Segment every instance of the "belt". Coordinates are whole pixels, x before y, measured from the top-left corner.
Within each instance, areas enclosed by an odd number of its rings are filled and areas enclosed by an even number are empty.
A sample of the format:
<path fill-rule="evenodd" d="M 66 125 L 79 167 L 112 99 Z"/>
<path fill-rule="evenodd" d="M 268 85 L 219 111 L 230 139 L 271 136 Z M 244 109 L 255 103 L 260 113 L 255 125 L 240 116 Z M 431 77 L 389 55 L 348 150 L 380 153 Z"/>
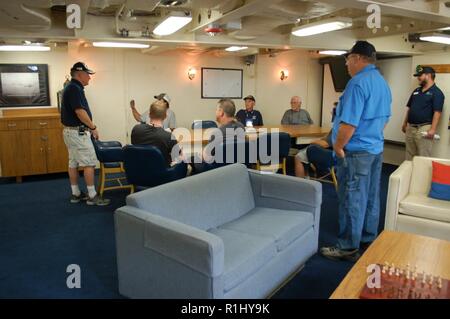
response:
<path fill-rule="evenodd" d="M 79 126 L 64 126 L 65 129 L 75 130 L 79 130 Z"/>
<path fill-rule="evenodd" d="M 433 123 L 429 123 L 415 124 L 411 124 L 409 123 L 410 126 L 413 127 L 417 128 L 420 127 L 427 125 L 431 125 Z"/>

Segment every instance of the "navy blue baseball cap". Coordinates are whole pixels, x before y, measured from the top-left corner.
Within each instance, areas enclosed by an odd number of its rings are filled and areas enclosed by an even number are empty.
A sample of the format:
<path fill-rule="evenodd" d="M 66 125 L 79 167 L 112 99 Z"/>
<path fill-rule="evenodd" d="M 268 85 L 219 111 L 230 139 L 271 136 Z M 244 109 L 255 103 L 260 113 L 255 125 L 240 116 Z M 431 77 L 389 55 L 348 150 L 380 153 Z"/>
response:
<path fill-rule="evenodd" d="M 88 73 L 89 74 L 95 74 L 95 72 L 91 70 L 82 62 L 76 62 L 71 69 L 71 71 L 83 71 Z"/>
<path fill-rule="evenodd" d="M 421 76 L 423 74 L 435 74 L 435 70 L 431 67 L 427 66 L 417 65 L 416 69 L 416 73 L 413 75 L 416 77 Z"/>
<path fill-rule="evenodd" d="M 351 54 L 358 54 L 363 55 L 369 57 L 376 57 L 376 50 L 374 46 L 370 43 L 366 41 L 357 41 L 349 52 L 343 56 L 347 57 Z"/>

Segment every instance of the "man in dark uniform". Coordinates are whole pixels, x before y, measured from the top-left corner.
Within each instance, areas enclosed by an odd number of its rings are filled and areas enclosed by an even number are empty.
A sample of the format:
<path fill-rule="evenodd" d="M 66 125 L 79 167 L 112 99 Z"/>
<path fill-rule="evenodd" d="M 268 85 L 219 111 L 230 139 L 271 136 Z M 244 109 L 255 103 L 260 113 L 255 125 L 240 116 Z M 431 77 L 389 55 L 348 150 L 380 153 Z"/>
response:
<path fill-rule="evenodd" d="M 63 134 L 64 140 L 68 150 L 69 158 L 68 173 L 72 190 L 71 203 L 77 203 L 85 199 L 88 205 L 96 205 L 101 206 L 108 205 L 110 201 L 105 199 L 100 198 L 95 189 L 94 176 L 94 172 L 97 160 L 94 148 L 91 140 L 91 136 L 97 140 L 99 136 L 97 127 L 92 120 L 92 115 L 84 91 L 84 87 L 88 85 L 91 77 L 94 72 L 81 62 L 76 62 L 71 69 L 71 80 L 64 90 L 62 100 L 61 117 L 61 121 L 64 126 Z M 87 187 L 88 195 L 81 192 L 78 185 L 78 168 L 82 168 L 84 172 L 84 176 Z"/>
<path fill-rule="evenodd" d="M 255 100 L 254 96 L 250 95 L 249 95 L 244 98 L 245 104 L 245 110 L 243 109 L 239 110 L 236 114 L 236 119 L 240 122 L 245 126 L 262 126 L 263 124 L 263 120 L 262 116 L 260 112 L 254 109 L 255 104 Z"/>
<path fill-rule="evenodd" d="M 435 70 L 430 67 L 418 65 L 414 75 L 418 80 L 420 85 L 411 95 L 407 104 L 408 108 L 402 128 L 402 130 L 406 135 L 406 160 L 411 160 L 415 155 L 431 157 L 433 143 L 440 117 L 441 117 L 445 97 L 441 90 L 435 85 Z"/>

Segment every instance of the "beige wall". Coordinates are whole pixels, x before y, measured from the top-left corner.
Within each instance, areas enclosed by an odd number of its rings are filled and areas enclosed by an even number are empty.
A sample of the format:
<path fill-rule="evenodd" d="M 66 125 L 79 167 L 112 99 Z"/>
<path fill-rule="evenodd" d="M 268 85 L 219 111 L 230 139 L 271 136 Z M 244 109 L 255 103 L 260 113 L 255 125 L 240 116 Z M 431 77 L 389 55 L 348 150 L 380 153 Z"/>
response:
<path fill-rule="evenodd" d="M 267 125 L 273 125 L 280 124 L 282 116 L 287 109 L 290 109 L 290 98 L 295 95 L 302 97 L 302 107 L 309 112 L 313 120 L 316 124 L 320 124 L 320 107 L 322 86 L 321 69 L 317 59 L 311 59 L 306 51 L 296 51 L 284 52 L 275 57 L 269 57 L 268 55 L 258 56 L 256 68 L 256 79 L 255 92 L 248 92 L 255 95 L 257 102 L 257 108 L 263 112 L 264 122 Z M 283 69 L 287 69 L 289 72 L 289 78 L 281 82 L 279 72 Z"/>

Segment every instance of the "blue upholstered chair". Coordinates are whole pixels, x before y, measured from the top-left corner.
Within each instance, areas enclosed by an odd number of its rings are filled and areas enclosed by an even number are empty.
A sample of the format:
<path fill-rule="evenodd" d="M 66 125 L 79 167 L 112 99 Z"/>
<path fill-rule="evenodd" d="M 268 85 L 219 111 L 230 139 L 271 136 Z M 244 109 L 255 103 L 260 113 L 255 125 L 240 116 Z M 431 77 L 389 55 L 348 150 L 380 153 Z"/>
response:
<path fill-rule="evenodd" d="M 213 152 L 213 156 L 215 157 L 215 161 L 211 163 L 207 163 L 205 162 L 194 164 L 194 173 L 200 173 L 228 165 L 238 163 L 246 165 L 248 168 L 252 168 L 257 162 L 257 145 L 256 140 L 246 140 L 244 141 L 229 141 L 219 144 Z"/>
<path fill-rule="evenodd" d="M 193 122 L 191 128 L 194 129 L 201 129 L 216 128 L 218 127 L 216 122 L 215 121 L 207 120 L 197 120 Z"/>
<path fill-rule="evenodd" d="M 104 191 L 116 189 L 132 189 L 132 185 L 128 184 L 124 175 L 125 171 L 123 165 L 123 152 L 121 143 L 117 141 L 101 141 L 94 139 L 92 139 L 97 158 L 100 163 L 100 168 L 98 192 L 102 198 Z M 113 186 L 108 186 L 111 182 L 115 182 Z"/>
<path fill-rule="evenodd" d="M 290 134 L 283 132 L 278 133 L 262 133 L 258 138 L 258 159 L 256 169 L 259 170 L 264 170 L 268 169 L 277 171 L 281 169 L 283 174 L 286 175 L 286 161 L 289 153 L 291 142 Z M 272 139 L 277 140 L 279 146 L 277 151 L 272 145 Z M 279 157 L 275 158 L 276 155 L 275 152 L 278 152 L 278 156 Z M 263 156 L 267 156 L 267 158 L 263 158 Z M 269 161 L 266 161 L 268 157 Z"/>
<path fill-rule="evenodd" d="M 186 177 L 187 171 L 187 164 L 182 162 L 171 167 L 168 166 L 166 161 L 160 150 L 156 147 L 148 145 L 127 145 L 123 148 L 124 158 L 124 163 L 125 173 L 129 182 L 135 187 L 142 187 L 147 188 L 156 186 L 177 180 Z M 131 191 L 134 192 L 134 187 Z"/>
<path fill-rule="evenodd" d="M 306 150 L 308 159 L 315 174 L 312 178 L 320 181 L 331 183 L 335 186 L 337 191 L 338 185 L 334 165 L 333 153 L 332 149 L 325 149 L 318 145 L 311 144 Z"/>

